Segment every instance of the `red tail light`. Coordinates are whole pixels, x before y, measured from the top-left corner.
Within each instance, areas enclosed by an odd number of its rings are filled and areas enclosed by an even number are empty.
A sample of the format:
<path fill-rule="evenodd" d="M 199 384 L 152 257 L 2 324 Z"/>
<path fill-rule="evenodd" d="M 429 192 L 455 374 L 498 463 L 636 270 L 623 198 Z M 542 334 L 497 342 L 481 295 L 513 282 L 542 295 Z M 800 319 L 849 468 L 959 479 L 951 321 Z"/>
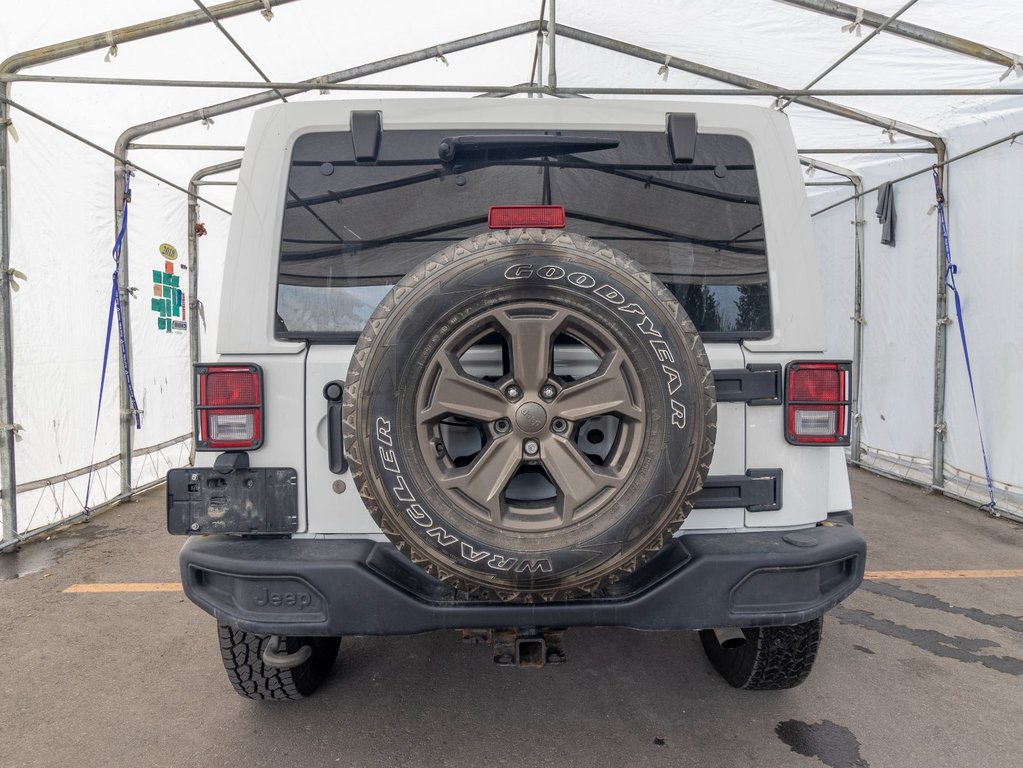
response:
<path fill-rule="evenodd" d="M 491 206 L 489 210 L 488 225 L 490 229 L 504 229 L 524 227 L 553 228 L 563 228 L 565 224 L 565 210 L 563 205 L 538 205 L 536 206 Z"/>
<path fill-rule="evenodd" d="M 786 439 L 791 444 L 808 444 L 849 445 L 850 362 L 791 362 L 786 371 L 786 397 L 785 401 Z"/>
<path fill-rule="evenodd" d="M 262 371 L 257 365 L 205 365 L 196 366 L 196 430 L 198 450 L 253 449 L 260 447 L 263 438 Z"/>

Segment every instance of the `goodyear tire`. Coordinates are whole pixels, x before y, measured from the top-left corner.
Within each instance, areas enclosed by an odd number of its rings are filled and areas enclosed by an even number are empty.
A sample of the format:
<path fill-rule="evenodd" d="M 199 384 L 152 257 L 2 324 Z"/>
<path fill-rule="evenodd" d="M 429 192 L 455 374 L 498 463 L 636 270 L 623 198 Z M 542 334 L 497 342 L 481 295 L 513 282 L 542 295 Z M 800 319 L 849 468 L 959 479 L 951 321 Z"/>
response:
<path fill-rule="evenodd" d="M 474 599 L 552 601 L 593 594 L 632 571 L 660 549 L 683 522 L 706 477 L 713 450 L 716 411 L 711 370 L 697 332 L 668 289 L 624 254 L 599 242 L 558 230 L 492 231 L 444 249 L 407 274 L 378 306 L 357 343 L 347 376 L 343 414 L 345 447 L 355 482 L 371 515 L 394 544 L 420 567 Z"/>

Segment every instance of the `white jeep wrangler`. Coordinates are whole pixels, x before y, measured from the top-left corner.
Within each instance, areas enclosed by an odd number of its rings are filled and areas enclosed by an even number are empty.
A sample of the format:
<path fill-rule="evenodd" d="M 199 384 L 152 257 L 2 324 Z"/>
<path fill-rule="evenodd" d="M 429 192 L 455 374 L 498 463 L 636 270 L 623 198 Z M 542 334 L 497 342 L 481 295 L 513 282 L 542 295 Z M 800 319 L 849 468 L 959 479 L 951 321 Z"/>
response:
<path fill-rule="evenodd" d="M 251 129 L 233 211 L 216 360 L 195 367 L 196 437 L 200 463 L 168 473 L 168 529 L 188 536 L 180 558 L 185 594 L 217 619 L 227 674 L 238 692 L 253 699 L 305 697 L 330 673 L 342 635 L 408 634 L 452 627 L 493 643 L 498 663 L 536 666 L 565 660 L 561 631 L 574 625 L 699 630 L 710 661 L 731 685 L 776 690 L 803 682 L 817 654 L 823 614 L 857 588 L 863 576 L 865 544 L 853 525 L 843 446 L 848 442 L 850 365 L 825 359 L 820 290 L 804 189 L 786 117 L 770 109 L 679 102 L 533 99 L 434 99 L 283 104 L 260 111 Z"/>

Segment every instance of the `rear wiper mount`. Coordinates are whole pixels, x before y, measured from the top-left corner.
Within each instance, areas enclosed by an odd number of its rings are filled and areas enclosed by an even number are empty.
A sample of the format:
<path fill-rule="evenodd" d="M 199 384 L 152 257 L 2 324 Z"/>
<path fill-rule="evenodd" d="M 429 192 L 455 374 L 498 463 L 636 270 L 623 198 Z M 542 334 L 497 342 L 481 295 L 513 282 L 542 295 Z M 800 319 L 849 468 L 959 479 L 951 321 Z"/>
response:
<path fill-rule="evenodd" d="M 530 134 L 515 134 L 511 135 L 471 135 L 448 137 L 441 140 L 438 147 L 438 156 L 444 164 L 454 163 L 459 157 L 476 156 L 484 153 L 493 158 L 502 160 L 581 153 L 617 148 L 619 143 L 618 139 L 561 135 Z"/>

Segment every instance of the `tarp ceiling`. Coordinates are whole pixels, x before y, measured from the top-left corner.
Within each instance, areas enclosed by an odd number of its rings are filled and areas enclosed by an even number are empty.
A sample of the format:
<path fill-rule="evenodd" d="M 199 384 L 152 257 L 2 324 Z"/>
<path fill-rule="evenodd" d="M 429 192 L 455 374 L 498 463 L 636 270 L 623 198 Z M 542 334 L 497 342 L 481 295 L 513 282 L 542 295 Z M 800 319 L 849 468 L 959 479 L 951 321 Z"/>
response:
<path fill-rule="evenodd" d="M 111 160 L 13 109 L 11 265 L 30 273 L 30 281 L 15 302 L 16 419 L 25 427 L 18 446 L 18 483 L 52 477 L 117 454 L 115 365 L 109 370 L 103 422 L 94 444 L 92 439 L 114 224 Z M 301 0 L 276 5 L 271 23 L 255 12 L 227 19 L 221 23 L 273 81 L 299 81 L 425 47 L 440 46 L 433 58 L 355 82 L 509 86 L 529 81 L 537 40 L 532 33 L 461 52 L 444 52 L 447 41 L 538 18 L 541 2 L 379 0 L 373 3 Z M 556 22 L 787 88 L 802 88 L 862 39 L 843 20 L 774 0 L 664 0 L 624 3 L 619 0 L 558 0 Z M 253 90 L 137 87 L 17 82 L 10 87 L 11 98 L 111 151 L 119 134 L 130 126 L 248 95 Z M 202 25 L 118 46 L 115 57 L 103 49 L 25 70 L 23 74 L 88 77 L 255 81 L 260 77 L 213 25 Z M 886 33 L 878 35 L 814 87 L 827 89 L 1020 88 L 1023 66 L 1008 74 L 1006 67 Z M 196 9 L 194 1 L 42 0 L 32 3 L 6 1 L 0 17 L 0 56 Z M 830 96 L 826 99 L 948 137 L 951 155 L 1003 136 L 1023 125 L 1023 96 L 997 93 L 983 96 Z M 154 446 L 189 431 L 187 345 L 182 335 L 170 344 L 155 332 L 140 302 L 132 318 L 138 386 L 149 399 L 148 416 L 135 446 Z M 707 88 L 722 84 L 649 61 L 557 37 L 557 82 L 560 87 Z M 1013 55 L 1023 51 L 1023 6 L 1017 1 L 917 0 L 899 20 L 975 41 Z M 153 243 L 172 242 L 184 253 L 185 196 L 139 175 L 129 241 L 133 253 L 141 254 L 131 279 L 145 296 L 148 268 L 158 260 Z M 928 149 L 927 142 L 792 103 L 787 108 L 799 148 Z M 140 143 L 241 145 L 251 118 L 251 110 L 191 123 L 138 139 Z M 238 158 L 237 151 L 170 151 L 134 149 L 130 159 L 184 187 L 198 168 Z M 818 154 L 818 160 L 860 170 L 868 186 L 933 163 L 933 154 Z M 848 278 L 852 235 L 848 205 L 814 221 L 833 278 Z M 227 217 L 204 204 L 201 208 L 212 234 L 202 244 L 209 257 L 199 297 L 211 305 L 220 278 L 216 269 L 227 226 Z M 931 426 L 923 412 L 913 425 L 873 444 L 925 463 Z M 934 221 L 926 217 L 919 226 L 921 254 L 916 276 L 927 276 L 917 309 L 933 307 Z M 810 187 L 814 210 L 849 195 L 850 189 Z M 834 337 L 839 350 L 848 349 L 848 289 L 832 314 L 845 325 Z M 33 525 L 59 520 L 77 502 L 53 496 L 55 510 L 36 516 Z M 172 391 L 186 400 L 173 414 L 160 417 L 152 403 Z M 232 187 L 202 187 L 203 196 L 230 210 Z M 924 385 L 933 375 L 933 345 L 913 363 Z M 871 0 L 867 10 L 888 16 L 906 5 L 905 0 Z M 1001 243 L 1017 235 L 1021 222 L 1007 205 Z M 346 92 L 313 90 L 288 99 L 348 99 Z M 920 215 L 927 206 L 929 176 L 908 184 L 920 198 Z M 152 460 L 146 474 L 131 478 L 134 486 L 156 478 L 166 466 Z M 921 321 L 918 348 L 933 336 L 933 314 Z M 1023 486 L 1017 465 L 999 472 L 1007 485 Z M 43 505 L 39 489 L 26 495 L 21 506 Z M 736 99 L 771 106 L 772 96 L 743 96 Z M 55 299 L 69 304 L 49 305 L 45 322 L 39 316 L 40 302 Z M 215 311 L 206 312 L 207 338 L 215 333 Z M 540 82 L 546 83 L 550 51 L 545 47 Z M 837 180 L 820 168 L 808 180 Z M 1018 153 L 1005 156 L 1005 164 L 1018 168 Z M 118 492 L 111 486 L 100 495 L 106 500 Z M 865 38 L 874 28 L 864 23 L 859 32 Z M 961 448 L 962 455 L 976 453 L 973 444 Z M 896 311 L 889 322 L 905 322 Z"/>

